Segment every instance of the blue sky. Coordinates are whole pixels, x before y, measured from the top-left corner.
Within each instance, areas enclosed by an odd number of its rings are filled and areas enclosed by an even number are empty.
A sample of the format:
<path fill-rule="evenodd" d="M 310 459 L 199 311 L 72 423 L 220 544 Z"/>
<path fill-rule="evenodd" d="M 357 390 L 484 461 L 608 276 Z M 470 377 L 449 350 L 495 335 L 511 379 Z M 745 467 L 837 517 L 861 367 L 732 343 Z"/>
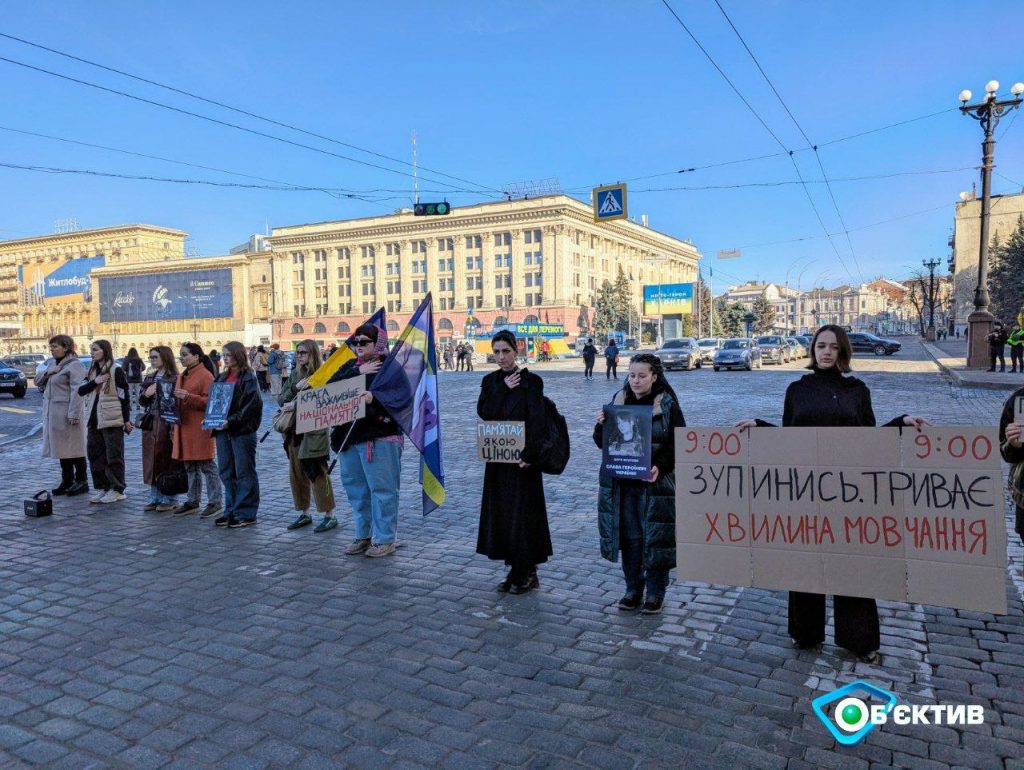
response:
<path fill-rule="evenodd" d="M 410 132 L 417 130 L 421 165 L 489 187 L 556 177 L 567 191 L 623 180 L 630 182 L 630 214 L 648 213 L 652 227 L 694 242 L 710 263 L 718 250 L 742 248 L 741 259 L 715 264 L 715 291 L 742 278 L 832 283 L 883 274 L 900 277 L 929 257 L 946 258 L 955 199 L 978 178 L 981 130 L 954 110 L 962 87 L 980 94 L 987 79 L 999 79 L 1005 92 L 1024 72 L 1018 45 L 978 45 L 1020 11 L 1013 2 L 799 2 L 787 0 L 719 0 L 814 143 L 949 109 L 939 116 L 819 149 L 830 179 L 925 171 L 966 170 L 832 183 L 838 207 L 852 234 L 834 237 L 837 259 L 786 156 L 646 179 L 637 177 L 782 152 L 658 0 L 494 0 L 470 2 L 182 2 L 25 3 L 6 8 L 1 31 L 400 159 L 410 159 Z M 57 218 L 75 217 L 84 228 L 143 221 L 187 230 L 201 254 L 218 254 L 269 226 L 374 215 L 411 202 L 409 167 L 282 129 L 0 37 L 1 56 L 398 170 L 391 173 L 197 120 L 0 61 L 1 126 L 155 155 L 303 186 L 372 190 L 377 202 L 337 198 L 321 192 L 272 191 L 168 184 L 1 169 L 0 239 L 47 233 Z M 676 11 L 788 149 L 807 148 L 712 0 L 670 0 Z M 0 131 L 0 163 L 262 184 L 256 180 Z M 994 192 L 1016 192 L 1024 185 L 1024 119 L 1001 125 Z M 824 184 L 808 185 L 829 232 L 843 231 Z M 811 151 L 794 154 L 805 180 L 822 179 Z M 454 191 L 446 197 L 455 207 L 487 198 Z M 423 171 L 423 175 L 466 190 L 467 184 Z M 680 186 L 729 189 L 647 191 Z M 785 185 L 731 188 L 727 186 L 776 182 Z M 448 189 L 423 180 L 425 190 Z"/>

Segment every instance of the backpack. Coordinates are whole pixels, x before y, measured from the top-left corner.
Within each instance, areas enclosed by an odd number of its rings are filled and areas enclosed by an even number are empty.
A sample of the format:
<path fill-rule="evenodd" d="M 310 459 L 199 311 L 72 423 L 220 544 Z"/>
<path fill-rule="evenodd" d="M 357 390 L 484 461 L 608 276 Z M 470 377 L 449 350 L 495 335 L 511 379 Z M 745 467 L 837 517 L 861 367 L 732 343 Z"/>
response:
<path fill-rule="evenodd" d="M 554 402 L 549 397 L 543 397 L 545 414 L 544 422 L 546 433 L 542 445 L 541 458 L 538 464 L 541 471 L 548 474 L 559 475 L 564 471 L 570 456 L 570 440 L 566 420 L 559 412 Z"/>

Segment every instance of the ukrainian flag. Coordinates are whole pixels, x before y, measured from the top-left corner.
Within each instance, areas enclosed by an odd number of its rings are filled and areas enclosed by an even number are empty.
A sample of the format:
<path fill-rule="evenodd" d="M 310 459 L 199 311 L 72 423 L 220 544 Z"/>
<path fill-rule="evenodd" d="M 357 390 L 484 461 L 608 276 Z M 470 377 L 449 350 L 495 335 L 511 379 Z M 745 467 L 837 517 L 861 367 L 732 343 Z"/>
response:
<path fill-rule="evenodd" d="M 326 385 L 330 378 L 347 362 L 356 358 L 352 346 L 353 334 L 341 345 L 331 355 L 314 374 L 308 378 L 308 384 L 310 388 L 317 388 Z M 386 329 L 385 309 L 381 307 L 366 323 L 374 325 L 381 329 Z"/>
<path fill-rule="evenodd" d="M 432 296 L 428 293 L 402 333 L 387 359 L 375 377 L 370 388 L 375 398 L 396 421 L 421 454 L 420 480 L 422 485 L 423 516 L 430 513 L 445 501 L 444 479 L 437 381 L 437 367 L 432 310 Z"/>

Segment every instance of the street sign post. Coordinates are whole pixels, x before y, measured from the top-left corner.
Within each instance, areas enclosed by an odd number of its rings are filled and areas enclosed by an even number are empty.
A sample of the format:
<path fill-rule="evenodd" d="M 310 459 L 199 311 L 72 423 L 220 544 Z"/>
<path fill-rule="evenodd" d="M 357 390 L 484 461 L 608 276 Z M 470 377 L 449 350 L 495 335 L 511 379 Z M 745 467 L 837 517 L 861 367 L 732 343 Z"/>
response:
<path fill-rule="evenodd" d="M 627 191 L 625 182 L 617 184 L 594 188 L 592 192 L 592 202 L 595 222 L 599 223 L 627 218 Z"/>

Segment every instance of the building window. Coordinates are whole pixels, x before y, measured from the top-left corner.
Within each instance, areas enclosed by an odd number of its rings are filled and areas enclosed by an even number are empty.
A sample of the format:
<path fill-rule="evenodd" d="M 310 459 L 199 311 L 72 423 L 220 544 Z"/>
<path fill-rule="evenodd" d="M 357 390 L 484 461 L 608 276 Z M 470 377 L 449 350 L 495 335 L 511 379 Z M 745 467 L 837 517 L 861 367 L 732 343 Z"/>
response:
<path fill-rule="evenodd" d="M 541 243 L 542 231 L 538 229 L 536 230 L 526 230 L 524 233 L 524 239 L 526 244 L 537 243 Z"/>
<path fill-rule="evenodd" d="M 533 305 L 533 295 L 531 294 L 526 294 L 526 305 L 532 307 Z"/>
<path fill-rule="evenodd" d="M 439 238 L 438 241 L 438 251 L 449 251 L 453 250 L 453 239 L 449 238 Z"/>
<path fill-rule="evenodd" d="M 336 251 L 339 260 L 346 260 L 350 259 L 350 252 L 348 248 L 338 248 Z"/>
<path fill-rule="evenodd" d="M 420 263 L 419 261 L 414 261 L 412 264 L 413 271 L 414 275 L 419 273 Z"/>
<path fill-rule="evenodd" d="M 528 272 L 525 276 L 525 285 L 528 287 L 532 287 L 533 283 L 532 278 L 533 280 L 533 275 L 529 273 Z"/>
<path fill-rule="evenodd" d="M 511 232 L 504 232 L 502 233 L 495 233 L 494 238 L 495 246 L 504 246 L 511 245 Z"/>
<path fill-rule="evenodd" d="M 361 254 L 363 258 L 371 258 L 375 257 L 375 247 L 371 245 L 365 245 L 360 247 L 361 249 Z"/>
<path fill-rule="evenodd" d="M 315 250 L 314 257 L 315 261 L 320 262 L 326 262 L 327 254 L 326 250 Z"/>
<path fill-rule="evenodd" d="M 470 235 L 465 237 L 465 244 L 466 248 L 481 248 L 482 244 L 482 237 L 478 235 Z"/>
<path fill-rule="evenodd" d="M 426 241 L 412 241 L 412 254 L 426 253 Z"/>
<path fill-rule="evenodd" d="M 535 286 L 542 286 L 542 273 L 537 271 L 534 275 L 534 282 Z"/>
<path fill-rule="evenodd" d="M 400 256 L 400 244 L 396 243 L 390 243 L 386 245 L 386 256 Z"/>
<path fill-rule="evenodd" d="M 339 322 L 335 330 L 340 333 L 350 333 L 350 328 L 347 323 L 342 321 L 343 322 Z"/>
<path fill-rule="evenodd" d="M 291 334 L 304 334 L 304 327 L 300 324 L 296 323 L 291 326 Z M 296 308 L 296 314 L 300 314 L 297 311 L 298 309 Z"/>

